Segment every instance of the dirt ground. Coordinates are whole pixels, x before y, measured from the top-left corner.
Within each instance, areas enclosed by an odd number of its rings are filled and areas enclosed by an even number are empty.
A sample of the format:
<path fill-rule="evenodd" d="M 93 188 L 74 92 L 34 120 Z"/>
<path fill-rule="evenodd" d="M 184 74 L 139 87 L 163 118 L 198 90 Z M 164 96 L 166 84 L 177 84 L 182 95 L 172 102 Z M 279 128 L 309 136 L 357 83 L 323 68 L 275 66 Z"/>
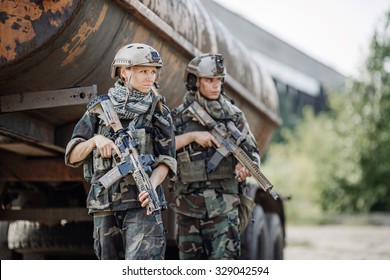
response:
<path fill-rule="evenodd" d="M 342 225 L 326 225 L 322 226 L 290 226 L 286 227 L 287 243 L 284 253 L 285 260 L 376 260 L 390 260 L 390 226 L 364 226 Z"/>

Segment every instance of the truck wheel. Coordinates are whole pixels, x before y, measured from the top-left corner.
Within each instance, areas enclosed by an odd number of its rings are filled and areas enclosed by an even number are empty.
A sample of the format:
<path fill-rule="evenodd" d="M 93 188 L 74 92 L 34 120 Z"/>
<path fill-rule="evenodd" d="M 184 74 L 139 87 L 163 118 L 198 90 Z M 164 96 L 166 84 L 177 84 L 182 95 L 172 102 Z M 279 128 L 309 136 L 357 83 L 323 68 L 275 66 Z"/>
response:
<path fill-rule="evenodd" d="M 248 258 L 252 260 L 262 260 L 269 259 L 268 253 L 269 236 L 268 225 L 266 221 L 266 217 L 262 208 L 258 205 L 256 205 L 252 213 L 254 222 L 251 228 L 250 235 L 248 239 L 249 242 L 248 247 Z"/>
<path fill-rule="evenodd" d="M 283 231 L 281 221 L 279 215 L 275 213 L 268 213 L 270 214 L 266 214 L 267 222 L 269 227 L 271 247 L 271 259 L 276 260 L 282 260 L 283 258 L 284 242 Z"/>
<path fill-rule="evenodd" d="M 79 258 L 81 255 L 93 257 L 93 249 L 92 232 L 93 228 L 90 222 L 70 222 L 63 225 L 60 224 L 52 226 L 30 221 L 21 220 L 10 223 L 8 231 L 8 248 L 24 255 L 24 258 L 32 258 L 37 259 L 46 258 L 46 256 L 56 259 L 65 256 L 73 258 Z"/>
<path fill-rule="evenodd" d="M 8 247 L 8 234 L 9 222 L 5 221 L 1 221 L 0 224 L 0 259 L 3 260 L 7 260 L 12 259 L 12 252 Z"/>

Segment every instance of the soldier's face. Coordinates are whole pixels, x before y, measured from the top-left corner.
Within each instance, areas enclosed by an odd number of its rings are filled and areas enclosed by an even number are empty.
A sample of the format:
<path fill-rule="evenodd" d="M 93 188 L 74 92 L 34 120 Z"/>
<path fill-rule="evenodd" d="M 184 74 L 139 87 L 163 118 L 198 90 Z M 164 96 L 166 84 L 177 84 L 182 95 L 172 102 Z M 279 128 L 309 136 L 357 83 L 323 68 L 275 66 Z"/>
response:
<path fill-rule="evenodd" d="M 204 77 L 199 79 L 199 84 L 200 82 L 199 89 L 200 93 L 207 99 L 211 100 L 215 100 L 219 97 L 221 89 L 222 83 L 222 78 L 217 77 L 209 78 L 204 78 Z"/>
<path fill-rule="evenodd" d="M 157 75 L 157 68 L 153 66 L 134 66 L 130 68 L 122 68 L 122 76 L 125 81 L 126 85 L 143 93 L 148 93 L 153 85 L 156 79 Z"/>

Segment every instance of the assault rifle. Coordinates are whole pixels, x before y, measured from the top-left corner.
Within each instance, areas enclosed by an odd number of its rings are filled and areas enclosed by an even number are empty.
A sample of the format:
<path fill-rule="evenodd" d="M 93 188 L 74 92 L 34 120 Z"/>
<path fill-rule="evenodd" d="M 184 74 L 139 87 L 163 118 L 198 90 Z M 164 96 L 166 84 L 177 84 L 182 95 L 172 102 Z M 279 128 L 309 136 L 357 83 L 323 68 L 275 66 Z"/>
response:
<path fill-rule="evenodd" d="M 245 140 L 241 133 L 232 121 L 228 121 L 226 126 L 224 123 L 217 123 L 198 102 L 195 101 L 182 112 L 198 120 L 201 124 L 209 129 L 211 133 L 221 145 L 216 151 L 207 164 L 207 172 L 212 172 L 223 158 L 231 154 L 248 169 L 251 174 L 256 180 L 264 191 L 270 193 L 275 200 L 278 198 L 278 195 L 272 190 L 273 186 L 260 170 L 259 166 L 252 161 L 252 160 L 240 146 Z"/>
<path fill-rule="evenodd" d="M 114 133 L 113 137 L 122 155 L 117 165 L 100 178 L 99 181 L 104 187 L 109 187 L 120 179 L 129 174 L 131 174 L 138 188 L 139 192 L 146 191 L 149 195 L 150 201 L 146 207 L 148 212 L 154 216 L 158 224 L 162 223 L 161 215 L 159 211 L 162 205 L 153 186 L 147 173 L 152 171 L 150 165 L 154 162 L 154 158 L 151 154 L 145 155 L 139 155 L 136 146 L 139 144 L 137 140 L 128 129 L 124 129 L 113 106 L 113 104 L 108 95 L 103 95 L 96 98 L 87 105 L 88 112 L 92 114 L 97 114 L 99 118 L 103 120 L 105 124 L 113 129 Z"/>

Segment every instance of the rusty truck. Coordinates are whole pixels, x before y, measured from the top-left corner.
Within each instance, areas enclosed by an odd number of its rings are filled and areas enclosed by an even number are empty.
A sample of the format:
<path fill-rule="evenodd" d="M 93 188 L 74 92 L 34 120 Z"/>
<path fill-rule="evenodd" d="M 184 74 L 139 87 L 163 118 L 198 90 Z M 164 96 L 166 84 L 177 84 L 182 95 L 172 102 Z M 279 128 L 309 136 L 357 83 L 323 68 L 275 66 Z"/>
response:
<path fill-rule="evenodd" d="M 117 50 L 127 43 L 137 42 L 149 44 L 159 51 L 163 59 L 164 66 L 161 74 L 160 93 L 166 97 L 168 107 L 173 108 L 181 102 L 185 91 L 183 78 L 185 66 L 195 55 L 210 52 L 221 53 L 225 58 L 227 73 L 224 86 L 227 93 L 245 113 L 255 135 L 262 155 L 266 152 L 274 132 L 281 124 L 278 108 L 278 96 L 272 79 L 252 57 L 245 45 L 230 34 L 226 28 L 196 0 L 65 0 L 61 1 L 49 0 L 32 1 L 26 0 L 0 0 L 0 240 L 0 259 L 94 259 L 91 218 L 87 213 L 85 201 L 89 186 L 84 180 L 82 168 L 72 169 L 64 165 L 64 151 L 76 122 L 86 110 L 86 105 L 98 95 L 105 94 L 114 83 L 109 74 L 110 65 Z M 285 242 L 285 218 L 282 198 L 275 200 L 255 184 L 250 183 L 249 194 L 256 204 L 249 224 L 242 236 L 242 259 L 282 259 Z M 163 215 L 168 234 L 166 259 L 177 259 L 175 213 L 169 208 Z M 170 190 L 166 189 L 167 197 L 172 199 Z"/>

